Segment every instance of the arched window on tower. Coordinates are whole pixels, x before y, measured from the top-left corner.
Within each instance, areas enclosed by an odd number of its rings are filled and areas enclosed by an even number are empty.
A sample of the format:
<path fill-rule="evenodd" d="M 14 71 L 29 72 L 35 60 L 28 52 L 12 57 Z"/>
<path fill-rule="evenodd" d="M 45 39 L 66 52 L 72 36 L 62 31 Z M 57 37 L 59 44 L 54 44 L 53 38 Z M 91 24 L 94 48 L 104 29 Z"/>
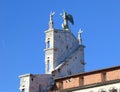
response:
<path fill-rule="evenodd" d="M 50 38 L 47 39 L 46 48 L 50 48 Z"/>
<path fill-rule="evenodd" d="M 47 70 L 49 73 L 50 69 L 50 61 L 48 56 L 47 65 Z"/>
<path fill-rule="evenodd" d="M 47 44 L 48 44 L 48 48 L 50 48 L 50 41 L 48 41 Z"/>

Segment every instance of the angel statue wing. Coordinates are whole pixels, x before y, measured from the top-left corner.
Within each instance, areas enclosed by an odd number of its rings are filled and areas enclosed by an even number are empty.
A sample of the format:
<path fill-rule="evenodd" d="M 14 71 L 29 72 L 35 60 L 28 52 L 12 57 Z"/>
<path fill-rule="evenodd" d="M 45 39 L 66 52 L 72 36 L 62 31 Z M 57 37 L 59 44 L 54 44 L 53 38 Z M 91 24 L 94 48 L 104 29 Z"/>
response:
<path fill-rule="evenodd" d="M 67 18 L 74 26 L 74 23 L 73 16 L 70 14 L 69 15 L 68 13 Z"/>

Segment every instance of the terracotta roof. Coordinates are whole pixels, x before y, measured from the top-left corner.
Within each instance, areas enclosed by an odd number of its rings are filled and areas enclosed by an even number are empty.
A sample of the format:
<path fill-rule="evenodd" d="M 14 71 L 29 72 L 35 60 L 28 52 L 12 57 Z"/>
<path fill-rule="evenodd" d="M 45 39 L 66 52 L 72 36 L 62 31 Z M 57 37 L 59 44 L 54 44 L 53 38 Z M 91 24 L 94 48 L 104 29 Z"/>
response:
<path fill-rule="evenodd" d="M 120 64 L 119 66 L 115 66 L 107 68 L 96 70 L 91 71 L 87 72 L 85 72 L 77 74 L 67 76 L 63 77 L 54 78 L 55 80 L 59 80 L 68 78 L 73 77 L 86 75 L 97 73 L 101 73 L 100 72 L 113 70 L 120 69 Z"/>

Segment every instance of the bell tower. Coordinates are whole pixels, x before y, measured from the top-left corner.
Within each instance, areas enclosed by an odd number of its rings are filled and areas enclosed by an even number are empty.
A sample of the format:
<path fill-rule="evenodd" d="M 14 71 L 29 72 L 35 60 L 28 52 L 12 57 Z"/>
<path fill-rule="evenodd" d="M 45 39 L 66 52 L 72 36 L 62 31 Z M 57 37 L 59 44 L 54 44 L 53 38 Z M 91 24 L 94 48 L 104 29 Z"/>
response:
<path fill-rule="evenodd" d="M 82 31 L 81 30 L 78 34 L 78 39 L 73 35 L 69 28 L 66 28 L 66 25 L 68 25 L 68 20 L 71 19 L 73 19 L 72 15 L 66 13 L 66 18 L 63 17 L 64 20 L 67 21 L 67 22 L 63 22 L 62 27 L 63 25 L 63 30 L 54 29 L 53 16 L 55 13 L 52 12 L 50 15 L 49 27 L 48 30 L 45 31 L 46 36 L 45 39 L 46 48 L 45 49 L 45 70 L 46 74 L 55 74 L 57 76 L 66 76 L 70 74 L 74 74 L 82 72 L 84 72 L 84 50 L 85 46 L 83 45 L 82 44 L 82 40 L 81 35 Z M 74 23 L 73 20 L 72 21 L 72 23 Z M 65 14 L 64 12 L 63 14 Z"/>
<path fill-rule="evenodd" d="M 51 74 L 51 73 L 54 68 L 54 63 L 53 60 L 54 62 L 53 58 L 54 54 L 53 55 L 54 49 L 55 49 L 53 45 L 54 38 L 54 34 L 55 28 L 54 30 L 54 25 L 52 17 L 53 17 L 55 13 L 53 12 L 51 12 L 50 15 L 49 25 L 49 29 L 45 31 L 46 36 L 45 41 L 46 48 L 45 49 L 45 70 L 46 74 Z"/>

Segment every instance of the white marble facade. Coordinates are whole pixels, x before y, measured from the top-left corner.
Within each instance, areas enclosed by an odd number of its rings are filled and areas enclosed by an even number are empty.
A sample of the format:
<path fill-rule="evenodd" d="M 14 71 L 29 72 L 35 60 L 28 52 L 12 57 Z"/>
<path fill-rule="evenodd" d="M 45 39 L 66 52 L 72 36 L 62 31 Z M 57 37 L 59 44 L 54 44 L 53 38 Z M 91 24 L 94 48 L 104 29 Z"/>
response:
<path fill-rule="evenodd" d="M 71 91 L 74 92 L 120 92 L 120 82 L 116 82 L 118 83 L 106 84 L 108 85 L 102 85 L 100 86 L 87 88 L 75 91 Z"/>
<path fill-rule="evenodd" d="M 82 72 L 84 72 L 84 63 L 85 65 L 84 56 L 84 47 L 86 46 L 82 45 L 79 45 L 79 42 L 77 38 L 69 31 L 64 31 L 52 29 L 53 30 L 49 30 L 45 31 L 46 35 L 45 42 L 46 42 L 45 55 L 46 73 L 48 74 L 52 74 L 53 71 L 56 77 L 61 76 L 61 77 L 66 76 L 72 74 L 76 74 Z"/>

